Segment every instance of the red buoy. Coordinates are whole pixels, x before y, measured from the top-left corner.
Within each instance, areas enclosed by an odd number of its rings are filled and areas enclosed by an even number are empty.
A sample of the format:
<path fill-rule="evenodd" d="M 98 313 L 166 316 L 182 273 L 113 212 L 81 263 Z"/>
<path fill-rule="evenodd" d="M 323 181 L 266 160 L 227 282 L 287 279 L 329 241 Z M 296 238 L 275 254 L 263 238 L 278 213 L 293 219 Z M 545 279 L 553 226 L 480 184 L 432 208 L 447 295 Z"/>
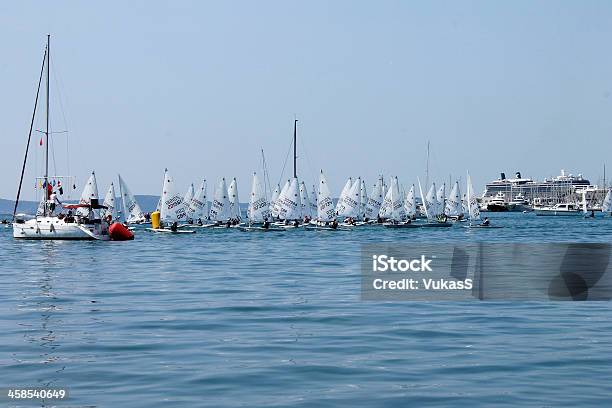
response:
<path fill-rule="evenodd" d="M 109 235 L 112 240 L 116 241 L 120 241 L 133 240 L 135 235 L 127 228 L 123 224 L 115 222 L 109 228 Z"/>

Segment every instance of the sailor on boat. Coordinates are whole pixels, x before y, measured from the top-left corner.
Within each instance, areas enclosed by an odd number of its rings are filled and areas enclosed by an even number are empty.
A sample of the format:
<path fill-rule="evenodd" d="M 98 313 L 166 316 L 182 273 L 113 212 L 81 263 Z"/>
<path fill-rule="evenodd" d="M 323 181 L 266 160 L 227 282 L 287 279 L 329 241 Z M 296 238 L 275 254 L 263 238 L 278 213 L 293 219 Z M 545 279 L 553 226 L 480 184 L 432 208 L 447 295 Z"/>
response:
<path fill-rule="evenodd" d="M 482 223 L 481 222 L 481 226 L 485 227 L 490 226 L 490 222 L 488 218 L 489 217 L 485 217 Z"/>

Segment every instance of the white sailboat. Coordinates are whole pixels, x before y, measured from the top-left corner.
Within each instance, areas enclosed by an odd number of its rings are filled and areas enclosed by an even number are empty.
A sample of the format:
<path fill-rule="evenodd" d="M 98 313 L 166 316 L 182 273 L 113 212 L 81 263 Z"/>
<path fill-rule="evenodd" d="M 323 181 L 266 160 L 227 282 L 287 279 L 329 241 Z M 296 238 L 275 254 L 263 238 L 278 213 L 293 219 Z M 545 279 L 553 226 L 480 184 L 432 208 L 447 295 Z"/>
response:
<path fill-rule="evenodd" d="M 297 178 L 293 178 L 290 183 L 289 188 L 281 193 L 277 202 L 279 206 L 279 218 L 285 222 L 285 225 L 297 226 L 302 219 L 302 209 L 299 190 L 299 183 Z M 289 221 L 293 221 L 292 225 Z"/>
<path fill-rule="evenodd" d="M 302 215 L 303 217 L 307 217 L 311 219 L 313 214 L 312 215 L 311 207 L 310 198 L 304 182 L 305 181 L 301 181 L 299 186 L 301 206 L 302 206 Z"/>
<path fill-rule="evenodd" d="M 208 215 L 207 182 L 205 178 L 200 185 L 187 205 L 188 219 L 192 220 L 194 225 L 202 226 L 206 225 L 204 223 Z"/>
<path fill-rule="evenodd" d="M 129 189 L 127 185 L 121 176 L 122 175 L 118 175 L 120 193 L 122 201 L 122 210 L 124 221 L 128 224 L 137 224 L 142 223 L 146 221 L 144 214 L 134 196 Z M 158 206 L 157 211 L 160 211 L 161 207 L 161 197 Z"/>
<path fill-rule="evenodd" d="M 195 188 L 193 184 L 194 183 L 191 183 L 188 188 L 183 198 L 183 205 L 185 209 L 187 215 L 186 219 L 187 221 L 191 221 L 189 209 L 189 205 L 195 193 Z"/>
<path fill-rule="evenodd" d="M 110 216 L 112 221 L 118 218 L 117 215 L 116 201 L 114 183 L 111 183 L 103 201 L 103 207 L 107 207 L 104 209 L 102 209 L 102 218 L 106 218 Z"/>
<path fill-rule="evenodd" d="M 97 200 L 99 196 L 98 192 L 97 183 L 95 175 L 95 172 L 92 172 L 90 176 L 83 189 L 79 202 L 79 204 L 83 206 L 76 209 L 76 213 L 81 216 L 86 217 L 90 215 L 91 210 L 88 206 L 93 199 Z"/>
<path fill-rule="evenodd" d="M 328 183 L 324 175 L 323 170 L 321 170 L 319 180 L 319 185 L 317 203 L 317 223 L 322 224 L 331 222 L 336 219 L 336 213 Z"/>
<path fill-rule="evenodd" d="M 49 140 L 50 130 L 49 126 L 50 84 L 50 38 L 48 34 L 47 42 L 39 79 L 35 104 L 28 138 L 28 142 L 13 213 L 13 237 L 17 239 L 46 240 L 109 240 L 108 224 L 105 220 L 101 220 L 96 213 L 101 208 L 98 203 L 97 196 L 90 198 L 87 204 L 64 206 L 64 208 L 80 210 L 85 209 L 90 216 L 83 216 L 78 213 L 74 216 L 56 210 L 56 204 L 60 204 L 56 196 L 56 191 L 62 192 L 61 183 L 54 183 L 54 179 L 61 181 L 61 177 L 49 175 Z M 17 216 L 17 212 L 33 127 L 35 122 L 39 94 L 44 73 L 46 76 L 46 128 L 44 134 L 45 146 L 44 163 L 45 172 L 39 183 L 43 186 L 42 211 L 33 217 Z M 37 178 L 37 187 L 39 182 Z"/>
<path fill-rule="evenodd" d="M 336 214 L 338 215 L 343 211 L 344 207 L 344 202 L 345 198 L 349 195 L 353 184 L 351 179 L 353 178 L 349 177 L 343 188 L 336 204 Z"/>
<path fill-rule="evenodd" d="M 446 194 L 445 183 L 443 183 L 438 190 L 436 194 L 436 216 L 440 216 L 444 214 L 446 202 Z"/>
<path fill-rule="evenodd" d="M 453 224 L 446 222 L 441 222 L 437 220 L 436 216 L 432 214 L 430 205 L 434 207 L 434 211 L 437 211 L 437 201 L 434 196 L 435 186 L 433 182 L 426 197 L 422 199 L 424 212 L 427 218 L 428 222 L 420 225 L 422 227 L 451 227 Z M 422 198 L 423 196 L 423 192 L 419 177 L 418 177 L 419 192 Z"/>
<path fill-rule="evenodd" d="M 187 212 L 183 201 L 183 197 L 178 193 L 173 179 L 170 175 L 167 169 L 165 168 L 163 185 L 161 197 L 160 222 L 160 228 L 146 228 L 150 231 L 168 233 L 193 233 L 196 231 L 190 230 L 179 229 L 179 223 L 185 223 L 187 220 Z"/>
<path fill-rule="evenodd" d="M 489 224 L 483 225 L 481 221 L 480 211 L 476 196 L 475 191 L 472 184 L 471 178 L 469 172 L 467 175 L 467 183 L 466 200 L 468 216 L 468 223 L 470 224 L 465 227 L 468 228 L 501 228 L 501 226 L 493 226 Z"/>
<path fill-rule="evenodd" d="M 244 231 L 285 231 L 285 229 L 272 226 L 270 224 L 271 217 L 270 204 L 266 197 L 264 189 L 256 173 L 253 173 L 253 178 L 250 198 L 247 210 L 248 226 L 240 227 Z"/>
<path fill-rule="evenodd" d="M 360 216 L 361 208 L 361 179 L 359 176 L 352 185 L 349 191 L 345 196 L 339 208 L 337 215 L 340 217 L 344 217 L 348 220 L 344 220 L 346 225 L 347 223 L 351 225 L 355 225 Z"/>
<path fill-rule="evenodd" d="M 215 191 L 213 199 L 211 204 L 209 218 L 210 216 L 210 221 L 216 222 L 218 224 L 225 224 L 231 218 L 230 209 L 229 210 L 230 204 L 228 195 L 228 191 L 226 183 L 225 178 L 222 178 L 217 187 Z"/>
<path fill-rule="evenodd" d="M 463 211 L 461 199 L 461 194 L 459 188 L 459 184 L 457 180 L 452 189 L 445 206 L 444 213 L 448 218 L 455 220 L 461 220 L 463 217 Z"/>
<path fill-rule="evenodd" d="M 275 219 L 279 219 L 281 205 L 280 204 L 279 199 L 282 195 L 286 195 L 288 189 L 289 189 L 291 182 L 291 180 L 287 180 L 274 201 L 274 203 L 271 210 L 272 215 Z"/>
<path fill-rule="evenodd" d="M 361 206 L 359 211 L 359 215 L 360 219 L 364 219 L 365 221 L 366 215 L 366 208 L 368 200 L 367 189 L 366 184 L 364 179 L 361 180 L 360 196 Z"/>
<path fill-rule="evenodd" d="M 241 214 L 239 199 L 238 193 L 237 182 L 236 178 L 234 177 L 231 182 L 229 187 L 228 192 L 230 215 L 231 218 L 239 221 L 242 219 Z"/>
<path fill-rule="evenodd" d="M 281 190 L 280 184 L 277 184 L 277 185 L 273 191 L 271 196 L 270 203 L 270 211 L 272 216 L 276 217 L 278 215 L 276 214 L 275 213 L 275 208 L 276 202 L 280 194 Z"/>
<path fill-rule="evenodd" d="M 415 186 L 413 183 L 409 191 L 406 195 L 404 202 L 404 207 L 407 219 L 412 219 L 416 218 L 417 210 L 416 206 L 415 193 Z"/>
<path fill-rule="evenodd" d="M 380 176 L 372 191 L 365 205 L 365 220 L 371 220 L 378 217 L 379 212 L 384 200 L 384 184 L 382 176 Z"/>
<path fill-rule="evenodd" d="M 397 176 L 392 177 L 391 184 L 385 200 L 388 204 L 386 207 L 385 215 L 386 221 L 383 225 L 387 227 L 393 227 L 401 225 L 411 225 L 411 223 L 406 223 L 406 214 L 404 206 L 404 197 L 401 196 L 399 181 Z"/>

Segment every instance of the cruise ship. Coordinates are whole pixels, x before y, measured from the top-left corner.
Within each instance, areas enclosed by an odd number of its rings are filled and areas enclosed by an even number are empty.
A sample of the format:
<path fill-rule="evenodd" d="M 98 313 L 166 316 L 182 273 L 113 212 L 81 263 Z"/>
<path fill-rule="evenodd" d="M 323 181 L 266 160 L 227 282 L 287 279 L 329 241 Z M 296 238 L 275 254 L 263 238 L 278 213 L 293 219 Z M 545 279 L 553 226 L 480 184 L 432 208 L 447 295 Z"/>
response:
<path fill-rule="evenodd" d="M 583 192 L 587 192 L 587 199 L 593 202 L 598 201 L 603 191 L 592 185 L 589 180 L 580 175 L 568 174 L 562 169 L 560 175 L 550 178 L 546 178 L 542 181 L 536 181 L 530 178 L 522 177 L 520 172 L 516 172 L 515 178 L 506 178 L 505 173 L 501 173 L 501 177 L 487 184 L 481 201 L 484 210 L 491 204 L 491 208 L 511 208 L 513 203 L 519 202 L 535 206 L 553 205 L 559 203 L 575 203 L 581 201 Z"/>

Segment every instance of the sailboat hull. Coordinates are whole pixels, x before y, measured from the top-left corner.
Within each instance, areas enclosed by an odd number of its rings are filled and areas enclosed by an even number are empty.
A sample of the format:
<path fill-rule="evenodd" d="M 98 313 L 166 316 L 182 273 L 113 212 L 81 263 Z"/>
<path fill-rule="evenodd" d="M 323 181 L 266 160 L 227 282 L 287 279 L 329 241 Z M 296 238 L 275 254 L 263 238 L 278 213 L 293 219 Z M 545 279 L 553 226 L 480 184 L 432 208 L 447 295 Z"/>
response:
<path fill-rule="evenodd" d="M 41 217 L 29 220 L 22 223 L 17 222 L 13 224 L 13 236 L 15 239 L 38 240 L 100 240 L 105 241 L 110 240 L 107 226 L 102 223 L 90 224 L 68 223 L 57 217 Z"/>

